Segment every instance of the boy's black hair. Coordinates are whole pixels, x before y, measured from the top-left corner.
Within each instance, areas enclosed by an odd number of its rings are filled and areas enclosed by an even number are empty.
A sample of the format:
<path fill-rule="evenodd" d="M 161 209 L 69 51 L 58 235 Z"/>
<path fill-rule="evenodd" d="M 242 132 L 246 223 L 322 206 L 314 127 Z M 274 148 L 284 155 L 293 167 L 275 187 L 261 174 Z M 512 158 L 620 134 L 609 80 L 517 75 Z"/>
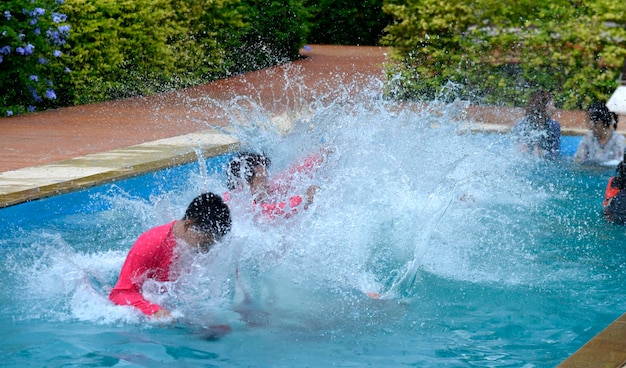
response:
<path fill-rule="evenodd" d="M 260 166 L 265 166 L 267 169 L 271 163 L 269 158 L 262 154 L 246 152 L 242 152 L 232 158 L 227 167 L 227 186 L 230 191 L 237 187 L 237 183 L 241 180 L 245 180 L 250 186 L 254 177 L 254 168 Z"/>
<path fill-rule="evenodd" d="M 197 196 L 189 205 L 186 210 L 183 220 L 191 220 L 194 227 L 204 232 L 209 232 L 213 235 L 215 239 L 219 239 L 230 231 L 231 227 L 231 219 L 229 209 L 220 196 L 209 192 Z"/>
<path fill-rule="evenodd" d="M 608 109 L 605 103 L 597 101 L 590 105 L 587 109 L 587 113 L 590 119 L 594 124 L 600 122 L 607 128 L 613 126 L 614 129 L 617 129 L 618 122 L 619 118 L 617 114 L 613 112 Z"/>

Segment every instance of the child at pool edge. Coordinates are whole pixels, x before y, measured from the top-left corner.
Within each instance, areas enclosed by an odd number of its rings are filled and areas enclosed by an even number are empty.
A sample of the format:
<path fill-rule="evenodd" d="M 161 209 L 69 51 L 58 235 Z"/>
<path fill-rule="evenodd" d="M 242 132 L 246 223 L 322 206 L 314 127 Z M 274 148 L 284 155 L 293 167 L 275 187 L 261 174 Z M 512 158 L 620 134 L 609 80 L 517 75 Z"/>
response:
<path fill-rule="evenodd" d="M 203 193 L 195 198 L 188 206 L 182 219 L 173 221 L 153 228 L 140 235 L 130 250 L 122 267 L 119 278 L 115 286 L 110 292 L 109 299 L 117 305 L 132 306 L 138 309 L 147 316 L 156 319 L 172 319 L 169 311 L 157 304 L 152 303 L 145 299 L 141 292 L 142 286 L 147 279 L 153 279 L 161 282 L 170 281 L 170 268 L 175 257 L 175 247 L 189 247 L 193 250 L 200 252 L 208 252 L 217 241 L 231 230 L 231 219 L 229 209 L 220 197 L 213 193 Z"/>
<path fill-rule="evenodd" d="M 602 102 L 595 102 L 587 108 L 586 112 L 588 120 L 590 124 L 590 131 L 584 135 L 574 156 L 574 161 L 582 163 L 601 163 L 611 161 L 619 161 L 624 154 L 625 141 L 624 136 L 616 132 L 618 121 L 618 116 L 607 108 L 606 104 Z"/>
<path fill-rule="evenodd" d="M 610 178 L 607 185 L 605 193 L 605 198 L 603 203 L 604 211 L 604 215 L 607 220 L 614 223 L 625 224 L 626 222 L 626 190 L 624 190 L 626 187 L 626 154 L 624 154 L 623 160 L 617 165 L 615 176 Z"/>
<path fill-rule="evenodd" d="M 225 192 L 223 196 L 226 202 L 231 201 L 231 193 L 242 191 L 247 184 L 253 199 L 253 210 L 258 209 L 265 219 L 274 219 L 278 217 L 288 218 L 297 213 L 301 204 L 305 211 L 312 202 L 319 187 L 315 185 L 310 185 L 303 196 L 299 195 L 289 195 L 293 188 L 293 181 L 302 175 L 311 178 L 314 172 L 322 162 L 328 150 L 323 150 L 318 153 L 309 156 L 294 165 L 270 181 L 268 169 L 272 161 L 263 154 L 244 152 L 238 154 L 229 161 L 227 172 L 227 187 L 231 192 Z"/>
<path fill-rule="evenodd" d="M 516 139 L 522 152 L 529 153 L 537 157 L 549 159 L 554 159 L 558 158 L 560 151 L 561 128 L 559 123 L 552 118 L 556 110 L 552 93 L 540 90 L 533 93 L 530 98 L 525 109 L 525 117 L 515 125 L 511 132 Z"/>

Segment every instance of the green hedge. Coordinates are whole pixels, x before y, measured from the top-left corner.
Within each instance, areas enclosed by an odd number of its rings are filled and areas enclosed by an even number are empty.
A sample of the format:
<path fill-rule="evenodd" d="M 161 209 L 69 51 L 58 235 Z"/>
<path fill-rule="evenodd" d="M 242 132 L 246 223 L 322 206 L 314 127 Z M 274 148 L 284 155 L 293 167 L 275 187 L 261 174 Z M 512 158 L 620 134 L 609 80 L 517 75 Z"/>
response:
<path fill-rule="evenodd" d="M 72 49 L 74 103 L 83 103 L 167 91 L 277 64 L 297 57 L 299 48 L 305 43 L 307 13 L 300 0 L 290 0 L 286 2 L 243 0 L 68 0 L 64 7 L 73 26 L 73 31 L 69 39 Z"/>
<path fill-rule="evenodd" d="M 281 1 L 261 0 L 241 0 L 239 7 L 245 26 L 235 42 L 231 42 L 228 48 L 228 58 L 229 68 L 236 72 L 242 72 L 259 69 L 299 58 L 299 49 L 305 44 L 309 29 L 309 11 L 302 0 L 285 0 Z"/>
<path fill-rule="evenodd" d="M 383 0 L 309 0 L 306 5 L 310 10 L 312 17 L 311 31 L 307 39 L 309 43 L 320 44 L 363 45 L 378 45 L 384 29 L 391 21 L 391 16 L 382 12 Z"/>
<path fill-rule="evenodd" d="M 617 86 L 617 81 L 626 52 L 626 2 L 610 0 L 556 0 L 549 2 L 522 0 L 510 3 L 487 0 L 451 0 L 443 3 L 437 0 L 386 0 L 383 10 L 394 17 L 394 23 L 386 28 L 385 44 L 392 47 L 391 57 L 395 63 L 389 65 L 387 92 L 389 96 L 402 99 L 465 98 L 477 103 L 503 105 L 523 105 L 531 91 L 540 88 L 554 91 L 558 103 L 565 108 L 582 108 L 595 99 L 607 99 Z"/>
<path fill-rule="evenodd" d="M 529 93 L 538 88 L 554 90 L 557 100 L 564 108 L 581 108 L 596 99 L 606 99 L 615 88 L 626 51 L 626 3 L 612 0 L 557 0 L 543 3 L 532 0 L 521 0 L 510 4 L 485 0 L 368 0 L 364 1 L 257 0 L 7 0 L 0 7 L 0 78 L 4 84 L 0 96 L 0 116 L 13 115 L 40 109 L 167 91 L 299 58 L 298 50 L 306 41 L 322 43 L 377 44 L 382 28 L 388 23 L 381 43 L 391 46 L 386 92 L 389 97 L 404 99 L 463 98 L 482 104 L 523 105 Z"/>
<path fill-rule="evenodd" d="M 67 0 L 63 8 L 72 26 L 69 42 L 71 48 L 72 90 L 76 104 L 137 95 L 144 95 L 174 89 L 225 74 L 225 46 L 220 41 L 220 29 L 237 29 L 243 27 L 240 15 L 230 9 L 233 1 L 225 0 L 220 1 L 202 0 L 191 1 L 179 0 Z M 213 18 L 207 19 L 210 14 Z"/>

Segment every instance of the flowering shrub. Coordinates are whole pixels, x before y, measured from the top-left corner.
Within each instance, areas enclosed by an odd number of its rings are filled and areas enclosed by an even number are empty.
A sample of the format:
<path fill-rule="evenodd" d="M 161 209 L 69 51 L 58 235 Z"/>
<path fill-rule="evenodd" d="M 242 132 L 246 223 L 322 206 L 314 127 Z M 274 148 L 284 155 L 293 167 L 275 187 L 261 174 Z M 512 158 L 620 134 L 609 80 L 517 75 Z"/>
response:
<path fill-rule="evenodd" d="M 265 67 L 296 58 L 308 31 L 307 10 L 302 0 L 290 0 L 283 2 L 259 0 L 1 0 L 0 6 L 0 116 L 9 116 L 51 107 L 66 106 L 157 93 L 198 84 L 246 71 Z"/>
<path fill-rule="evenodd" d="M 67 23 L 66 15 L 57 11 L 64 0 L 8 0 L 0 4 L 0 80 L 2 84 L 0 91 L 0 116 L 10 116 L 60 105 L 64 103 L 62 91 L 68 78 L 69 70 L 63 64 L 67 46 L 66 41 L 70 32 L 70 27 Z"/>

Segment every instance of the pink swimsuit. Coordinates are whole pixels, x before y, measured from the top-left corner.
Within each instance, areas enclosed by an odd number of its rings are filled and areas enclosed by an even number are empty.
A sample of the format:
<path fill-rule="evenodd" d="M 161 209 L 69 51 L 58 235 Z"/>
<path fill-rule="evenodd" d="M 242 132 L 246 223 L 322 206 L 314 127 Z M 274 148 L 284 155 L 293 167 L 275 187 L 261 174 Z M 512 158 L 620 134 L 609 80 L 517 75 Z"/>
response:
<path fill-rule="evenodd" d="M 269 192 L 270 196 L 284 196 L 293 189 L 293 182 L 297 179 L 304 176 L 312 178 L 315 170 L 319 167 L 323 160 L 322 153 L 316 153 L 308 156 L 301 161 L 293 165 L 276 177 L 271 180 Z M 264 202 L 260 203 L 253 201 L 253 209 L 256 210 L 259 208 L 264 218 L 269 219 L 275 219 L 279 217 L 288 218 L 297 213 L 299 207 L 303 201 L 303 197 L 299 195 L 289 196 L 288 200 L 271 203 Z M 230 202 L 230 193 L 226 191 L 223 195 L 224 202 Z M 307 206 L 302 206 L 306 210 Z"/>

